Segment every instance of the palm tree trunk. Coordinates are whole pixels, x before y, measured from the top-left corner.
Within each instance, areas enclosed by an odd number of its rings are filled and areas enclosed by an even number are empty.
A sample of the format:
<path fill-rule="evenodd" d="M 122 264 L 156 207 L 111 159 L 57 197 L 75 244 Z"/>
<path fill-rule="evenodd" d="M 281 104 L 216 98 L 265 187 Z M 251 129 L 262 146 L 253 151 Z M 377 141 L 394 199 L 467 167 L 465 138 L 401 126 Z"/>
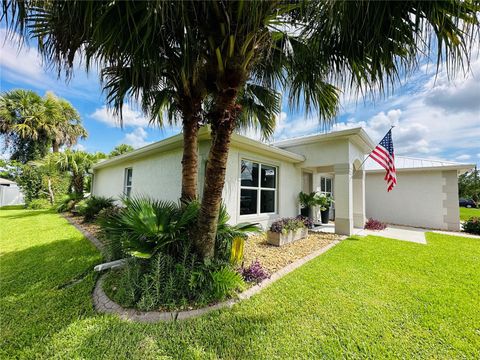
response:
<path fill-rule="evenodd" d="M 212 115 L 211 119 L 212 129 L 212 141 L 209 154 L 206 171 L 202 202 L 196 230 L 195 240 L 195 244 L 197 251 L 202 258 L 210 258 L 214 257 L 215 242 L 218 219 L 222 198 L 222 192 L 224 187 L 227 162 L 232 133 L 234 129 L 237 110 L 235 101 L 237 92 L 234 88 L 222 94 L 217 101 L 216 106 L 216 110 Z"/>
<path fill-rule="evenodd" d="M 59 151 L 59 143 L 58 145 L 57 141 L 53 140 L 52 143 L 52 150 L 54 153 L 58 153 Z"/>
<path fill-rule="evenodd" d="M 72 177 L 72 183 L 73 189 L 75 194 L 80 197 L 83 198 L 84 179 L 82 175 L 80 174 L 76 174 L 74 173 Z"/>
<path fill-rule="evenodd" d="M 182 169 L 182 178 L 181 201 L 184 202 L 192 201 L 197 199 L 198 169 L 198 117 L 196 116 L 192 116 L 186 117 L 185 115 L 183 125 L 183 139 L 184 143 L 183 146 Z"/>

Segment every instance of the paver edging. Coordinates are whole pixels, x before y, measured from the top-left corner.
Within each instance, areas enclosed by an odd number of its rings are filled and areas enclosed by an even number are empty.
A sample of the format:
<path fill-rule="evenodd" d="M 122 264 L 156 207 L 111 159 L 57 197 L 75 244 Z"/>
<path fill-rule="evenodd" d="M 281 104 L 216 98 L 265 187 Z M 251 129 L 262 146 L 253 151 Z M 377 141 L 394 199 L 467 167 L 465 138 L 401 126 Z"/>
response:
<path fill-rule="evenodd" d="M 102 242 L 96 238 L 93 234 L 86 230 L 81 227 L 73 221 L 68 217 L 62 214 L 60 215 L 65 219 L 79 231 L 100 251 L 101 253 L 104 249 L 104 246 Z"/>
<path fill-rule="evenodd" d="M 316 251 L 292 263 L 272 274 L 269 278 L 239 294 L 237 298 L 218 303 L 207 307 L 193 310 L 164 312 L 158 311 L 152 311 L 146 312 L 133 309 L 126 309 L 121 306 L 109 298 L 105 293 L 103 289 L 103 282 L 106 274 L 101 275 L 97 281 L 93 293 L 93 302 L 95 310 L 100 313 L 117 314 L 121 318 L 125 320 L 136 322 L 150 323 L 164 321 L 164 322 L 194 318 L 215 310 L 231 307 L 235 304 L 251 297 L 278 280 L 313 259 L 324 253 L 338 244 L 347 237 L 343 237 L 339 240 L 335 240 L 323 248 Z"/>

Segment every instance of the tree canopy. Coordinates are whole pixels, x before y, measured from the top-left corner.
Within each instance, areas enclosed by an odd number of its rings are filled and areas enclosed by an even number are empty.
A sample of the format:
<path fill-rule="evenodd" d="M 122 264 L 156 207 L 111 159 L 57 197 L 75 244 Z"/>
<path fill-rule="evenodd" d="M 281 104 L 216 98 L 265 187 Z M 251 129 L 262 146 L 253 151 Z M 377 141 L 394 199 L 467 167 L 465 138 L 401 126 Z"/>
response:
<path fill-rule="evenodd" d="M 43 98 L 31 90 L 16 89 L 2 93 L 0 97 L 0 134 L 4 136 L 6 146 L 12 153 L 11 157 L 24 163 L 33 160 L 37 160 L 45 156 L 51 147 L 54 152 L 58 152 L 61 146 L 71 147 L 76 144 L 79 138 L 86 138 L 87 133 L 81 122 L 80 116 L 73 106 L 66 100 L 57 97 L 51 92 L 47 92 Z"/>

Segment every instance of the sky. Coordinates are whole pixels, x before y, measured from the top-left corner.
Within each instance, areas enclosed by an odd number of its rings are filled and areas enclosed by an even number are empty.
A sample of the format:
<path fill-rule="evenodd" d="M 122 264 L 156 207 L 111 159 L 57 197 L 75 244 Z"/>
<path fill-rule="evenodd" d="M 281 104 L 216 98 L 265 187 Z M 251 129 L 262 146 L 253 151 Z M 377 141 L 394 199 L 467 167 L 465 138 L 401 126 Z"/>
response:
<path fill-rule="evenodd" d="M 346 93 L 342 93 L 340 110 L 331 131 L 362 126 L 376 143 L 380 140 L 393 124 L 393 138 L 396 155 L 455 161 L 480 165 L 480 56 L 476 52 L 467 73 L 461 72 L 448 76 L 443 68 L 436 74 L 436 64 L 425 62 L 413 74 L 396 84 L 395 91 L 374 101 L 362 99 Z M 81 140 L 75 148 L 92 152 L 99 151 L 108 152 L 121 143 L 129 144 L 137 148 L 179 133 L 178 127 L 160 129 L 148 124 L 148 120 L 136 107 L 126 104 L 123 110 L 123 129 L 107 107 L 97 72 L 93 70 L 87 74 L 80 63 L 76 67 L 72 78 L 67 82 L 64 76 L 59 78 L 55 70 L 44 66 L 42 60 L 33 44 L 25 44 L 20 50 L 15 40 L 5 39 L 6 30 L 0 27 L 0 92 L 18 88 L 34 90 L 42 95 L 51 90 L 58 96 L 67 99 L 79 112 L 89 135 L 86 140 Z M 278 118 L 276 131 L 271 142 L 325 131 L 319 124 L 315 116 L 305 116 L 303 112 L 291 110 L 284 99 L 281 113 Z M 251 131 L 244 134 L 256 138 L 257 134 Z M 9 156 L 4 151 L 3 157 Z"/>

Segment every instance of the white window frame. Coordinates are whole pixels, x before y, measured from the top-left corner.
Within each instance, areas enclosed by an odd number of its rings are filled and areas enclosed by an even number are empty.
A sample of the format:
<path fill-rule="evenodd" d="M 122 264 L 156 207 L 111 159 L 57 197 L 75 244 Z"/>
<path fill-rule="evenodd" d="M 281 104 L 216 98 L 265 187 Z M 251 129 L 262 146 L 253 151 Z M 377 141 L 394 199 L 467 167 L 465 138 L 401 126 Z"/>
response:
<path fill-rule="evenodd" d="M 320 193 L 328 196 L 333 197 L 333 181 L 334 181 L 332 176 L 321 175 L 320 178 L 320 184 L 319 189 L 320 187 Z M 326 180 L 329 179 L 330 181 L 331 186 L 330 187 L 330 191 L 326 191 L 327 187 L 326 184 Z M 325 191 L 322 191 L 322 182 L 325 181 Z"/>
<path fill-rule="evenodd" d="M 279 166 L 262 161 L 245 158 L 241 158 L 239 164 L 239 170 L 240 174 L 239 185 L 238 200 L 239 198 L 238 207 L 238 213 L 240 217 L 254 217 L 272 215 L 278 213 L 278 194 L 279 172 Z M 248 161 L 259 165 L 258 182 L 258 186 L 245 186 L 241 185 L 241 167 L 242 161 Z M 243 189 L 248 190 L 257 190 L 257 208 L 256 213 L 246 214 L 241 214 L 241 192 Z M 261 171 L 262 165 L 275 168 L 275 187 L 271 188 L 261 187 Z M 274 212 L 261 212 L 261 191 L 263 190 L 270 191 L 274 192 Z"/>
<path fill-rule="evenodd" d="M 131 196 L 131 192 L 133 187 L 133 168 L 131 167 L 129 167 L 124 169 L 124 188 L 123 190 L 124 196 L 129 197 Z M 129 185 L 128 183 L 128 176 L 129 170 L 131 173 L 131 181 Z M 128 189 L 130 190 L 128 193 Z"/>

